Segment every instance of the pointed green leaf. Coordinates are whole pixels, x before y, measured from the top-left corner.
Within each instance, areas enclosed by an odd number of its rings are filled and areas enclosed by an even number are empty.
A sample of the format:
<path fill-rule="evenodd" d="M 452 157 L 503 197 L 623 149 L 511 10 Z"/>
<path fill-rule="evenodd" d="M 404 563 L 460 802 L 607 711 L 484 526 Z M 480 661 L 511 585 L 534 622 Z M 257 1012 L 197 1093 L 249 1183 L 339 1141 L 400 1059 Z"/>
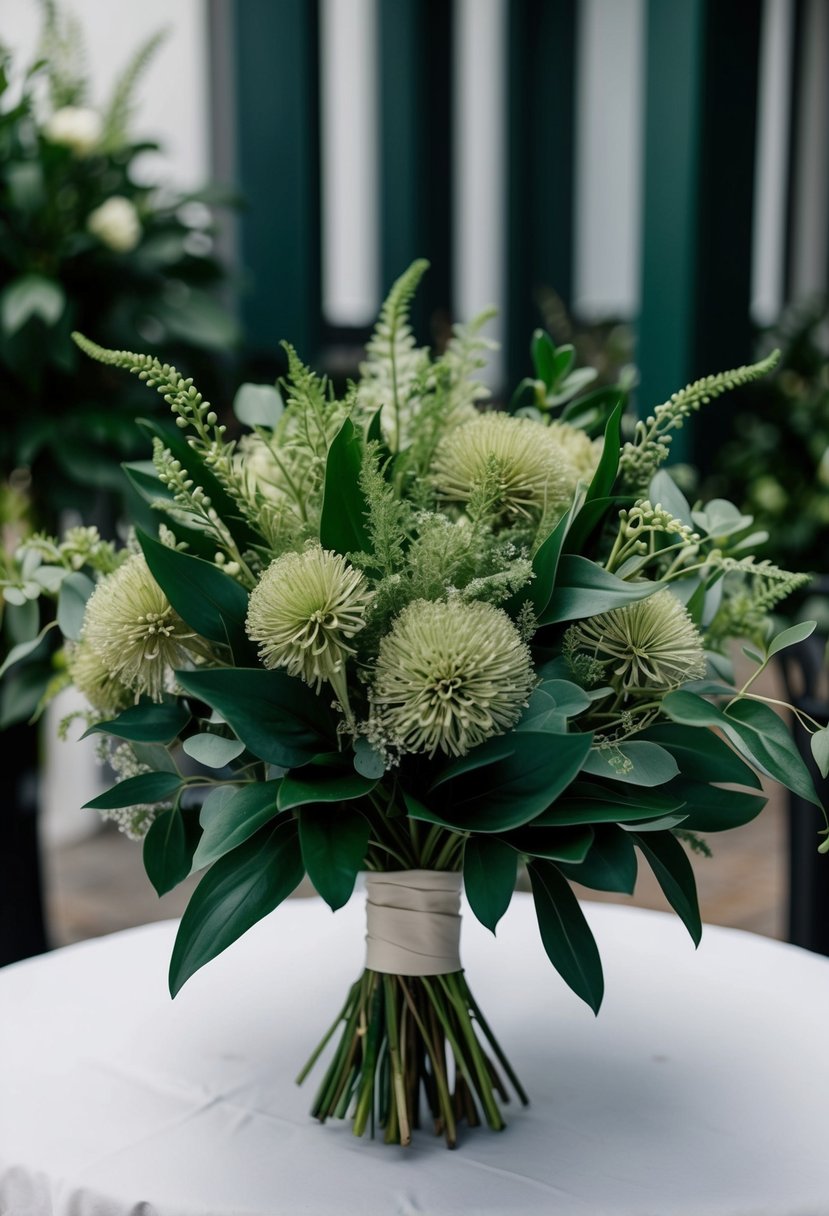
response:
<path fill-rule="evenodd" d="M 678 799 L 683 799 L 682 813 L 685 817 L 683 827 L 694 832 L 710 832 L 727 830 L 746 824 L 756 817 L 767 803 L 765 795 L 723 788 L 684 775 L 671 782 L 667 789 Z"/>
<path fill-rule="evenodd" d="M 463 879 L 466 896 L 477 919 L 494 934 L 497 924 L 509 906 L 516 885 L 518 854 L 514 849 L 495 837 L 471 835 L 464 845 L 463 868 Z"/>
<path fill-rule="evenodd" d="M 252 668 L 228 668 L 175 673 L 181 687 L 218 711 L 237 736 L 254 755 L 268 763 L 288 768 L 307 763 L 317 754 L 328 750 L 335 737 L 335 731 L 325 699 L 319 696 L 307 685 L 281 671 Z"/>
<path fill-rule="evenodd" d="M 505 834 L 503 838 L 520 853 L 553 861 L 577 864 L 585 859 L 593 839 L 593 829 L 589 826 L 574 826 L 538 827 L 534 822 L 527 826 Z"/>
<path fill-rule="evenodd" d="M 355 808 L 344 806 L 305 805 L 299 815 L 299 835 L 304 866 L 315 889 L 334 911 L 343 906 L 352 894 L 357 874 L 364 866 L 370 831 L 368 820 Z"/>
<path fill-rule="evenodd" d="M 87 808 L 99 810 L 117 809 L 142 804 L 153 804 L 171 799 L 182 786 L 182 778 L 177 774 L 166 772 L 150 772 L 127 778 L 83 805 Z"/>
<path fill-rule="evenodd" d="M 198 839 L 198 811 L 194 808 L 183 809 L 176 805 L 155 818 L 143 841 L 143 861 L 146 872 L 159 897 L 166 894 L 187 877 L 190 871 L 191 861 Z"/>
<path fill-rule="evenodd" d="M 278 796 L 278 804 L 280 811 L 315 803 L 338 803 L 360 798 L 371 792 L 377 783 L 375 779 L 365 778 L 355 771 L 332 770 L 331 768 L 310 765 L 286 774 L 281 783 Z"/>
<path fill-rule="evenodd" d="M 139 704 L 129 707 L 114 718 L 96 723 L 89 728 L 82 737 L 86 737 L 94 733 L 106 733 L 116 737 L 138 742 L 167 744 L 175 740 L 187 724 L 191 715 L 178 701 L 153 702 L 149 700 L 142 700 Z"/>
<path fill-rule="evenodd" d="M 812 635 L 817 625 L 817 621 L 804 621 L 785 629 L 774 637 L 767 648 L 767 656 L 770 657 L 789 647 L 800 643 Z"/>
<path fill-rule="evenodd" d="M 741 759 L 722 737 L 706 727 L 695 727 L 663 722 L 652 726 L 638 736 L 640 740 L 652 741 L 659 744 L 673 755 L 682 771 L 692 778 L 702 773 L 708 782 L 722 782 L 735 783 L 760 788 L 761 782 L 755 771 Z"/>
<path fill-rule="evenodd" d="M 543 860 L 532 860 L 528 867 L 537 918 L 544 948 L 553 965 L 571 989 L 597 1014 L 602 1001 L 604 986 L 601 962 L 595 940 L 569 884 L 554 864 Z"/>
<path fill-rule="evenodd" d="M 549 603 L 539 617 L 540 624 L 558 623 L 591 616 L 644 599 L 660 589 L 661 584 L 647 581 L 625 582 L 595 563 L 575 554 L 564 554 L 559 561 L 555 590 Z"/>
<path fill-rule="evenodd" d="M 255 650 L 248 638 L 245 627 L 248 601 L 248 595 L 243 587 L 214 564 L 166 546 L 139 531 L 138 538 L 152 574 L 177 613 L 197 633 L 213 642 L 230 645 L 237 658 L 253 657 Z"/>
<path fill-rule="evenodd" d="M 323 503 L 320 521 L 320 541 L 324 548 L 343 554 L 355 551 L 371 552 L 371 543 L 366 524 L 368 507 L 359 482 L 363 456 L 363 446 L 359 435 L 350 420 L 346 419 L 331 444 L 327 457 Z"/>
<path fill-rule="evenodd" d="M 702 926 L 697 895 L 695 878 L 691 864 L 683 847 L 671 832 L 648 835 L 633 834 L 633 838 L 651 867 L 666 897 L 685 925 L 694 943 L 698 947 L 702 934 Z"/>
<path fill-rule="evenodd" d="M 192 896 L 181 920 L 172 955 L 169 976 L 170 993 L 173 997 L 195 972 L 218 955 L 276 907 L 296 888 L 304 874 L 298 836 L 298 826 L 294 818 L 285 818 L 263 828 L 252 837 L 216 862 L 203 877 Z"/>
<path fill-rule="evenodd" d="M 198 870 L 210 865 L 243 843 L 279 814 L 276 799 L 280 783 L 278 779 L 266 782 L 253 782 L 237 788 L 230 787 L 229 797 L 222 797 L 208 808 L 206 799 L 202 811 L 201 820 L 203 832 L 192 860 L 192 870 Z M 218 793 L 228 788 L 221 786 L 214 793 Z"/>
<path fill-rule="evenodd" d="M 620 822 L 635 822 L 648 818 L 656 819 L 684 808 L 681 795 L 673 792 L 673 785 L 659 787 L 655 790 L 616 783 L 616 787 L 580 780 L 574 782 L 562 797 L 558 799 L 542 814 L 533 821 L 533 826 L 562 826 L 585 823 Z"/>

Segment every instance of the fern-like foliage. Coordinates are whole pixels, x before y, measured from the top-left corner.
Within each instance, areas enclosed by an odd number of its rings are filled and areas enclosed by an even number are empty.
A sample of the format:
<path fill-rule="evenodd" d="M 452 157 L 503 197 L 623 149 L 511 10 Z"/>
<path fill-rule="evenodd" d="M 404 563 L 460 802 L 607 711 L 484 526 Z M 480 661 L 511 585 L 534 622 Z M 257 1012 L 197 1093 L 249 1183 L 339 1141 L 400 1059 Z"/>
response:
<path fill-rule="evenodd" d="M 129 124 L 134 106 L 135 91 L 139 81 L 168 35 L 167 29 L 161 29 L 149 37 L 135 52 L 115 82 L 109 103 L 104 113 L 104 122 L 102 140 L 103 151 L 113 151 L 124 145 L 127 141 Z"/>
<path fill-rule="evenodd" d="M 40 0 L 43 18 L 38 51 L 38 58 L 44 59 L 51 106 L 54 111 L 67 106 L 81 105 L 86 100 L 87 82 L 85 68 L 86 54 L 82 28 L 74 14 L 60 9 L 55 0 Z"/>
<path fill-rule="evenodd" d="M 711 562 L 712 566 L 719 565 L 726 577 L 726 587 L 721 604 L 706 632 L 706 645 L 713 650 L 723 649 L 731 638 L 744 637 L 762 647 L 767 639 L 769 627 L 769 613 L 794 591 L 803 587 L 811 581 L 810 575 L 783 570 L 767 560 L 758 561 L 752 556 L 739 559 L 725 556 Z M 740 576 L 732 589 L 726 576 L 731 574 Z"/>
<path fill-rule="evenodd" d="M 633 492 L 644 490 L 659 467 L 668 457 L 673 439 L 671 432 L 680 429 L 688 417 L 703 405 L 730 390 L 761 378 L 773 370 L 779 359 L 779 351 L 775 350 L 764 359 L 756 363 L 699 379 L 673 395 L 668 401 L 656 407 L 652 415 L 636 423 L 633 439 L 624 445 L 619 461 L 619 473 L 623 488 Z"/>
<path fill-rule="evenodd" d="M 418 348 L 409 322 L 410 306 L 419 284 L 428 267 L 428 261 L 421 259 L 414 262 L 395 282 L 382 307 L 378 322 L 366 348 L 366 360 L 360 365 L 361 379 L 359 398 L 361 411 L 372 413 L 383 408 L 384 431 L 393 449 L 398 452 L 404 445 L 407 407 L 429 364 L 428 351 Z"/>

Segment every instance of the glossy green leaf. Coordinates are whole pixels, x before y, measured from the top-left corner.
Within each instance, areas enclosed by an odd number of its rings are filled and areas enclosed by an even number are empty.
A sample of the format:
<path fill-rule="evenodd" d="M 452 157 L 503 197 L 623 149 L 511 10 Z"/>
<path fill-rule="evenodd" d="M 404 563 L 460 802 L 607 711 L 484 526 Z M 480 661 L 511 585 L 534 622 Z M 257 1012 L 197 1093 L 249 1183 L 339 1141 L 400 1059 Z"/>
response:
<path fill-rule="evenodd" d="M 94 733 L 103 733 L 131 741 L 167 744 L 176 739 L 189 721 L 190 715 L 180 703 L 172 700 L 158 703 L 146 699 L 123 711 L 114 718 L 96 723 L 87 730 L 82 737 L 86 737 Z"/>
<path fill-rule="evenodd" d="M 698 946 L 702 935 L 702 927 L 693 868 L 684 849 L 671 832 L 649 835 L 634 834 L 634 839 L 654 873 L 666 897 L 685 925 L 694 943 Z"/>
<path fill-rule="evenodd" d="M 248 840 L 216 862 L 206 873 L 193 894 L 183 915 L 173 949 L 169 975 L 170 992 L 173 997 L 195 972 L 218 955 L 276 907 L 296 888 L 304 874 L 298 836 L 298 826 L 294 818 L 285 818 L 263 828 Z"/>
<path fill-rule="evenodd" d="M 548 605 L 539 618 L 540 624 L 550 624 L 585 618 L 644 599 L 659 589 L 660 584 L 646 581 L 625 582 L 588 559 L 574 554 L 565 554 L 560 558 L 555 589 Z"/>
<path fill-rule="evenodd" d="M 239 787 L 230 787 L 230 795 L 219 799 L 209 807 L 207 799 L 202 810 L 201 820 L 203 833 L 192 860 L 193 869 L 198 870 L 213 863 L 243 843 L 279 814 L 276 800 L 280 781 L 273 780 L 266 782 L 252 782 Z M 225 787 L 220 786 L 215 793 L 220 793 Z"/>
<path fill-rule="evenodd" d="M 550 389 L 557 378 L 555 371 L 556 355 L 556 347 L 550 335 L 542 329 L 536 329 L 532 336 L 530 350 L 533 367 L 537 379 L 543 382 L 545 388 Z M 570 362 L 572 362 L 574 351 L 571 345 L 569 351 Z"/>
<path fill-rule="evenodd" d="M 618 784 L 612 786 L 580 780 L 574 782 L 563 795 L 533 822 L 534 826 L 562 826 L 574 824 L 612 822 L 634 822 L 648 818 L 659 818 L 683 808 L 682 796 L 672 791 L 674 783 L 654 789 Z"/>
<path fill-rule="evenodd" d="M 85 807 L 98 810 L 117 809 L 142 804 L 152 804 L 168 800 L 176 794 L 182 785 L 182 778 L 176 774 L 165 772 L 150 772 L 127 778 L 86 803 Z"/>
<path fill-rule="evenodd" d="M 583 771 L 599 777 L 648 788 L 664 784 L 678 775 L 679 769 L 676 761 L 670 752 L 656 743 L 636 739 L 626 741 L 607 749 L 593 748 L 584 762 Z"/>
<path fill-rule="evenodd" d="M 189 737 L 182 745 L 184 752 L 198 763 L 208 768 L 217 769 L 223 768 L 244 752 L 245 746 L 240 740 L 226 737 L 209 732 L 204 732 Z"/>
<path fill-rule="evenodd" d="M 567 881 L 552 861 L 532 860 L 528 867 L 536 913 L 543 945 L 550 961 L 570 988 L 597 1014 L 602 1001 L 604 986 L 601 962 L 595 940 L 578 902 Z"/>
<path fill-rule="evenodd" d="M 541 620 L 550 602 L 555 586 L 558 567 L 568 529 L 576 513 L 584 501 L 584 492 L 580 491 L 575 498 L 569 510 L 559 521 L 534 554 L 532 561 L 534 577 L 530 584 L 518 592 L 508 606 L 514 615 L 527 600 L 532 604 L 537 617 Z"/>
<path fill-rule="evenodd" d="M 574 717 L 589 708 L 592 703 L 592 696 L 580 686 L 570 681 L 562 679 L 548 679 L 542 681 L 539 690 L 552 698 L 558 711 L 568 718 Z"/>
<path fill-rule="evenodd" d="M 269 763 L 288 769 L 309 762 L 316 754 L 328 750 L 335 739 L 335 731 L 326 700 L 301 681 L 280 671 L 255 668 L 221 669 L 178 672 L 177 679 L 182 688 L 218 711 L 237 736 L 254 755 Z"/>
<path fill-rule="evenodd" d="M 670 783 L 666 790 L 683 801 L 682 812 L 685 816 L 683 827 L 696 832 L 713 832 L 727 830 L 746 824 L 756 817 L 766 804 L 767 798 L 761 794 L 748 793 L 742 790 L 726 789 L 684 775 Z"/>
<path fill-rule="evenodd" d="M 87 602 L 96 587 L 93 581 L 83 573 L 75 572 L 70 574 L 62 581 L 58 598 L 57 611 L 57 624 L 66 639 L 76 641 L 80 638 Z"/>
<path fill-rule="evenodd" d="M 521 718 L 514 728 L 517 731 L 533 731 L 539 733 L 567 733 L 567 719 L 563 713 L 558 710 L 555 700 L 540 688 L 536 688 L 530 696 L 528 704 Z"/>
<path fill-rule="evenodd" d="M 146 873 L 159 896 L 166 894 L 187 877 L 190 871 L 192 857 L 198 840 L 198 811 L 194 808 L 183 809 L 176 805 L 155 818 L 143 841 L 143 861 Z"/>
<path fill-rule="evenodd" d="M 617 475 L 621 443 L 621 426 L 626 404 L 625 398 L 621 397 L 607 421 L 604 433 L 601 457 L 587 492 L 587 502 L 604 498 L 611 493 Z"/>
<path fill-rule="evenodd" d="M 371 551 L 371 544 L 366 522 L 368 507 L 359 482 L 363 456 L 363 446 L 359 435 L 350 420 L 346 419 L 330 446 L 326 463 L 325 485 L 320 524 L 320 541 L 323 547 L 344 554 L 354 551 Z"/>
<path fill-rule="evenodd" d="M 630 834 L 612 823 L 597 825 L 594 830 L 594 837 L 589 850 L 581 863 L 573 865 L 559 863 L 559 867 L 566 878 L 594 890 L 630 894 L 634 891 L 638 870 L 636 852 Z"/>
<path fill-rule="evenodd" d="M 338 803 L 357 799 L 366 795 L 375 787 L 377 780 L 366 778 L 354 771 L 345 771 L 312 765 L 287 773 L 281 782 L 278 797 L 279 810 L 287 810 L 314 803 Z"/>
<path fill-rule="evenodd" d="M 346 806 L 315 806 L 305 805 L 299 815 L 299 835 L 304 866 L 315 889 L 334 911 L 343 906 L 352 895 L 357 874 L 364 866 L 370 831 L 368 820 L 354 808 Z"/>
<path fill-rule="evenodd" d="M 431 808 L 419 817 L 460 829 L 481 832 L 501 832 L 524 825 L 549 807 L 579 772 L 589 750 L 592 738 L 590 734 L 553 735 L 528 731 L 512 733 L 509 737 L 511 751 L 504 755 L 504 737 L 488 741 L 475 751 L 493 757 L 493 762 L 471 770 L 464 763 L 469 757 L 457 762 L 442 774 L 436 811 Z"/>
<path fill-rule="evenodd" d="M 248 595 L 244 588 L 215 564 L 168 547 L 139 531 L 138 538 L 152 574 L 177 613 L 197 633 L 211 641 L 230 645 L 238 658 L 253 657 L 254 649 L 247 636 L 245 628 L 248 600 Z"/>
<path fill-rule="evenodd" d="M 575 864 L 581 862 L 586 856 L 593 840 L 593 829 L 589 826 L 538 827 L 534 823 L 506 834 L 504 838 L 511 846 L 523 854 L 555 861 Z"/>
<path fill-rule="evenodd" d="M 648 740 L 659 744 L 674 756 L 682 772 L 693 778 L 703 774 L 707 782 L 729 782 L 760 788 L 761 782 L 755 770 L 745 763 L 725 741 L 722 737 L 706 727 L 695 727 L 663 722 L 652 726 L 637 737 L 642 740 Z"/>
<path fill-rule="evenodd" d="M 498 838 L 472 835 L 467 840 L 464 847 L 463 866 L 464 889 L 471 908 L 478 920 L 494 934 L 499 921 L 509 906 L 516 885 L 518 853 Z"/>

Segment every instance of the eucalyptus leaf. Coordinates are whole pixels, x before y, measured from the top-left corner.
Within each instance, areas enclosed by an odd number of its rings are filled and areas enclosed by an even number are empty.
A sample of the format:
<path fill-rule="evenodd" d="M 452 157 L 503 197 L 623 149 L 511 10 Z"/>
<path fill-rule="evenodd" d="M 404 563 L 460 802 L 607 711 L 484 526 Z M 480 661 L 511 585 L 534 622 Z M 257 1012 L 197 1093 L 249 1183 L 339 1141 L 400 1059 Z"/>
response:
<path fill-rule="evenodd" d="M 354 740 L 353 748 L 354 754 L 354 768 L 363 777 L 374 780 L 380 780 L 386 771 L 386 762 L 384 758 L 369 742 L 363 735 Z"/>
<path fill-rule="evenodd" d="M 239 739 L 229 738 L 209 732 L 194 735 L 185 740 L 182 746 L 185 753 L 200 764 L 206 767 L 217 769 L 223 768 L 245 751 L 245 745 Z"/>
<path fill-rule="evenodd" d="M 583 766 L 583 771 L 603 778 L 646 787 L 660 786 L 679 774 L 677 762 L 670 752 L 656 743 L 633 739 L 604 748 L 593 748 L 587 757 Z"/>
<path fill-rule="evenodd" d="M 829 777 L 829 728 L 825 727 L 813 733 L 810 739 L 810 746 L 812 755 L 823 778 Z"/>
<path fill-rule="evenodd" d="M 784 649 L 802 642 L 812 635 L 817 625 L 817 621 L 804 621 L 785 629 L 774 637 L 767 648 L 767 657 L 771 657 Z"/>

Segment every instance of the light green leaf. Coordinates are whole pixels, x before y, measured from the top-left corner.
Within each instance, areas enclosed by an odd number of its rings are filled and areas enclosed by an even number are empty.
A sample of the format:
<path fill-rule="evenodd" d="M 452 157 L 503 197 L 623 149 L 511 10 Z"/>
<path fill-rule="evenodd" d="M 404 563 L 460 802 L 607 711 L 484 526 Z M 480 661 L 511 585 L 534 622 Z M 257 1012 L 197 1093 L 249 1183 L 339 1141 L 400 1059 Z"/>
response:
<path fill-rule="evenodd" d="M 58 598 L 57 621 L 63 635 L 69 640 L 76 641 L 80 638 L 87 602 L 95 588 L 95 584 L 84 574 L 77 572 L 68 575 L 62 582 Z"/>
<path fill-rule="evenodd" d="M 58 282 L 38 274 L 27 274 L 12 281 L 0 295 L 0 326 L 6 336 L 10 337 L 17 333 L 32 317 L 37 316 L 48 326 L 54 326 L 63 314 L 66 301 L 65 293 Z"/>
<path fill-rule="evenodd" d="M 811 753 L 824 780 L 829 774 L 829 727 L 825 727 L 812 734 L 810 741 Z"/>
<path fill-rule="evenodd" d="M 233 411 L 238 420 L 250 428 L 261 427 L 273 429 L 284 411 L 284 404 L 280 392 L 274 385 L 245 383 L 238 389 L 233 402 Z"/>
<path fill-rule="evenodd" d="M 589 754 L 583 766 L 583 771 L 592 775 L 625 783 L 647 787 L 662 785 L 678 775 L 679 769 L 676 761 L 669 751 L 655 743 L 636 740 L 629 740 L 605 749 L 593 748 Z"/>
<path fill-rule="evenodd" d="M 192 735 L 182 745 L 184 752 L 198 763 L 210 768 L 217 769 L 223 768 L 245 751 L 245 745 L 240 740 L 228 738 L 209 732 Z"/>
<path fill-rule="evenodd" d="M 817 621 L 804 621 L 785 629 L 774 637 L 767 648 L 767 656 L 771 657 L 786 648 L 800 643 L 812 635 L 817 625 Z"/>
<path fill-rule="evenodd" d="M 386 770 L 386 762 L 384 758 L 369 742 L 364 736 L 360 736 L 354 742 L 353 748 L 354 754 L 354 768 L 361 776 L 374 780 L 379 780 L 384 774 Z"/>

